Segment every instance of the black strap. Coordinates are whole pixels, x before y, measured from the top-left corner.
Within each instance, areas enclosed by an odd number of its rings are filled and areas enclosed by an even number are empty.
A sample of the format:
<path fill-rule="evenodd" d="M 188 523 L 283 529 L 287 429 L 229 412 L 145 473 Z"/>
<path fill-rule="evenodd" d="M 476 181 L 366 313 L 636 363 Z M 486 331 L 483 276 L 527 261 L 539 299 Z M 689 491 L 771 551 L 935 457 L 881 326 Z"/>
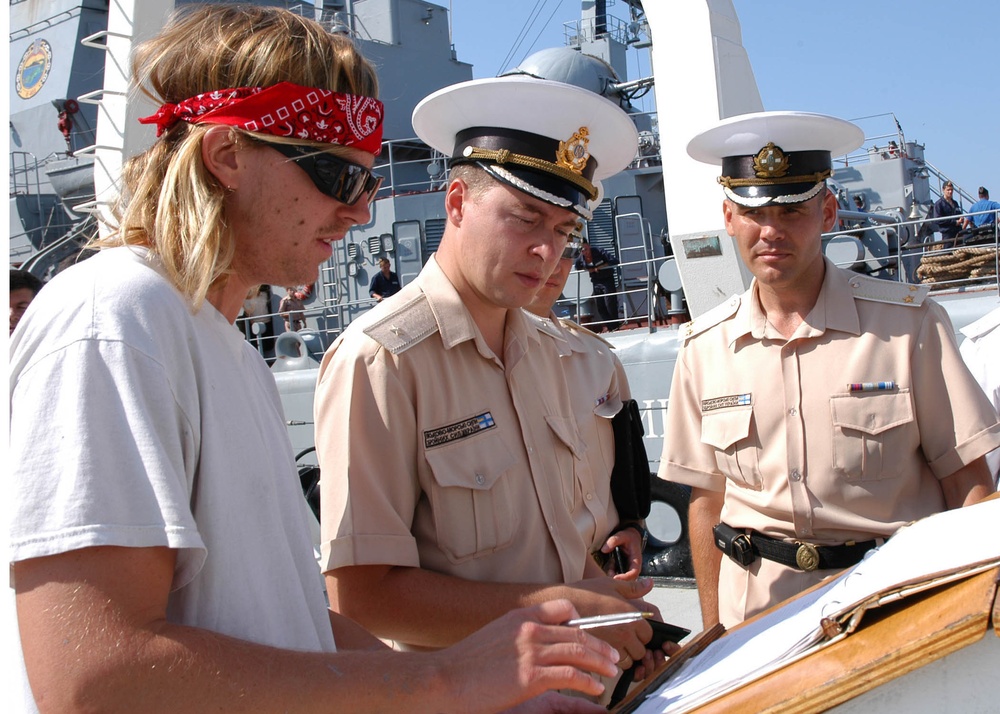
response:
<path fill-rule="evenodd" d="M 865 542 L 835 546 L 813 546 L 819 557 L 817 569 L 821 570 L 830 569 L 843 569 L 854 565 L 860 561 L 868 551 L 877 546 L 877 541 L 870 540 Z M 793 568 L 801 569 L 796 557 L 802 544 L 779 541 L 759 533 L 752 531 L 749 536 L 754 549 L 760 556 Z"/>
<path fill-rule="evenodd" d="M 613 500 L 621 521 L 642 521 L 648 516 L 651 504 L 651 491 L 649 466 L 643 440 L 644 432 L 641 421 L 641 416 L 636 400 L 630 399 L 623 403 L 621 410 L 612 419 L 615 444 L 615 462 L 611 476 L 611 489 Z"/>
<path fill-rule="evenodd" d="M 631 667 L 623 672 L 615 686 L 607 706 L 609 710 L 621 702 L 627 694 L 629 689 L 635 678 L 635 671 L 641 662 L 633 663 Z"/>

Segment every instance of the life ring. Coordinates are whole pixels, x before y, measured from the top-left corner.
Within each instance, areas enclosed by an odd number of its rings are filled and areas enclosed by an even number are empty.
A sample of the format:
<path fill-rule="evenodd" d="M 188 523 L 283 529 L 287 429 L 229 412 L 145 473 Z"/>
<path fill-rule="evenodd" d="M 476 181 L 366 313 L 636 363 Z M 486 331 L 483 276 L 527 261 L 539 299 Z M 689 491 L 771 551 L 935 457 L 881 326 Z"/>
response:
<path fill-rule="evenodd" d="M 79 110 L 79 105 L 77 101 L 73 99 L 67 99 L 64 103 L 63 110 L 70 114 L 76 114 Z"/>

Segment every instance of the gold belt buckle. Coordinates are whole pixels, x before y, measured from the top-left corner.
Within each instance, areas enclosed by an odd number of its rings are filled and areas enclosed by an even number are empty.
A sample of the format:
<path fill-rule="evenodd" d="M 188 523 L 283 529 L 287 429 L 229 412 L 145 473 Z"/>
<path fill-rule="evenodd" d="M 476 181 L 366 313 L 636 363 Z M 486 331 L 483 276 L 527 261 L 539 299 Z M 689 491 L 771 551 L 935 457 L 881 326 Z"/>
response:
<path fill-rule="evenodd" d="M 819 556 L 817 548 L 812 544 L 799 542 L 796 554 L 796 563 L 801 570 L 808 572 L 816 570 L 819 564 Z"/>

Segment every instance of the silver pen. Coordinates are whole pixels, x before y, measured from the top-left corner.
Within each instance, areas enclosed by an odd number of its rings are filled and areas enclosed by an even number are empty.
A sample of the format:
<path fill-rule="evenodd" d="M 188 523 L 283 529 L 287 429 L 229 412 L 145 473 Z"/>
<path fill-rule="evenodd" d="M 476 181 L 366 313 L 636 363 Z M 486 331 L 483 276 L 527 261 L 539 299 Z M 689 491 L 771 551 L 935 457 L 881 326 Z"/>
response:
<path fill-rule="evenodd" d="M 651 612 L 637 612 L 617 613 L 572 619 L 562 624 L 565 626 L 586 629 L 627 624 L 638 620 L 651 618 L 654 614 Z"/>

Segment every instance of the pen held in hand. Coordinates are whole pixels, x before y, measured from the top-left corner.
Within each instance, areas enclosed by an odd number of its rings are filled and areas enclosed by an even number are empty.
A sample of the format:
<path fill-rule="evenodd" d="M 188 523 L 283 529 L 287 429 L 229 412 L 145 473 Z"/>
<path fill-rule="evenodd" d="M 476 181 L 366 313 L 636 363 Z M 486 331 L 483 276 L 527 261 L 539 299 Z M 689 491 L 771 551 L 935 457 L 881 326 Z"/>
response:
<path fill-rule="evenodd" d="M 576 627 L 580 629 L 588 629 L 600 627 L 614 626 L 634 622 L 638 620 L 651 618 L 654 614 L 651 612 L 636 612 L 617 613 L 573 619 L 562 624 L 565 626 L 572 627 Z"/>

